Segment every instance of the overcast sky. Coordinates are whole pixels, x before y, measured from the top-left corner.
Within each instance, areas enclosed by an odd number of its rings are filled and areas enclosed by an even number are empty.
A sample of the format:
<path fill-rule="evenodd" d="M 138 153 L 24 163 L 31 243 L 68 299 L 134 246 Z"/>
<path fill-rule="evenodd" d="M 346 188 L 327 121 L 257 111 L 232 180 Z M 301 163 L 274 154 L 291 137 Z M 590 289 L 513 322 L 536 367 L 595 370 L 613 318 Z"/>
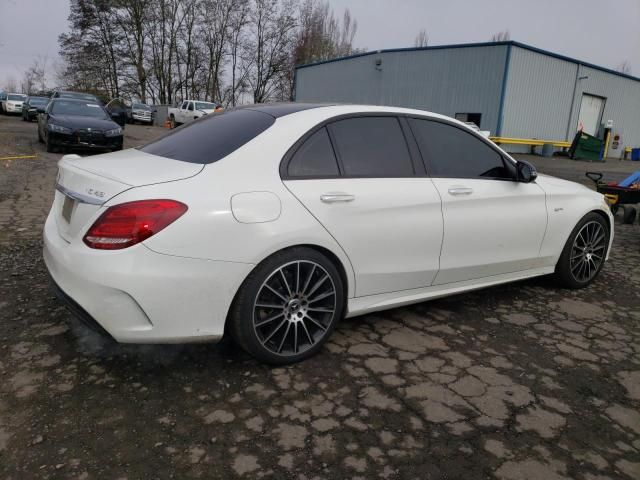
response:
<path fill-rule="evenodd" d="M 358 30 L 355 41 L 357 47 L 369 50 L 413 46 L 416 34 L 423 28 L 427 30 L 431 45 L 487 41 L 493 33 L 506 29 L 510 31 L 511 39 L 614 69 L 624 60 L 630 61 L 634 76 L 640 76 L 640 0 L 337 0 L 328 0 L 339 16 L 347 6 L 358 23 Z M 69 0 L 0 0 L 0 87 L 10 76 L 19 81 L 24 70 L 39 56 L 48 57 L 50 66 L 55 62 L 58 49 L 57 36 L 67 30 L 67 18 L 69 11 Z"/>

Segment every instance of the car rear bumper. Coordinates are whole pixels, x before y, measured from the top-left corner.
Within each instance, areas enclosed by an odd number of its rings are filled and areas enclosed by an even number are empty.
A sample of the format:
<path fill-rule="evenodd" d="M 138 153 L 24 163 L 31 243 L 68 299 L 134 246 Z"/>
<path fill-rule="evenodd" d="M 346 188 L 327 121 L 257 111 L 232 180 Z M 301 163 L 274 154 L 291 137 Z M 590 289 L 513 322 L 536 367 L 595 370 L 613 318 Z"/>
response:
<path fill-rule="evenodd" d="M 183 343 L 195 341 L 214 341 L 222 338 L 227 313 L 237 289 L 254 266 L 232 262 L 212 261 L 159 254 L 140 244 L 123 250 L 111 251 L 92 250 L 79 241 L 68 243 L 58 233 L 55 218 L 50 214 L 45 224 L 43 257 L 56 290 L 73 313 L 86 323 L 98 326 L 100 330 L 122 343 Z"/>

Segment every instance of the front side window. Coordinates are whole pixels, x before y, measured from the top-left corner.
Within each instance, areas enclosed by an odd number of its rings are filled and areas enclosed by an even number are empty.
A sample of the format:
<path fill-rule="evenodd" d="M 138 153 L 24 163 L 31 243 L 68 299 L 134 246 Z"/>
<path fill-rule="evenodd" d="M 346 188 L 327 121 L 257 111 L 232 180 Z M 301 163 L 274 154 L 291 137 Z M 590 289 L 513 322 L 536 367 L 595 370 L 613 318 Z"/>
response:
<path fill-rule="evenodd" d="M 358 177 L 409 177 L 414 175 L 414 170 L 406 141 L 398 119 L 392 116 L 376 117 L 366 117 L 350 118 L 337 121 L 329 125 L 336 150 L 343 167 L 345 176 Z"/>
<path fill-rule="evenodd" d="M 187 109 L 188 103 L 186 100 L 181 106 L 181 109 Z"/>
<path fill-rule="evenodd" d="M 300 146 L 291 159 L 288 166 L 287 173 L 289 177 L 302 178 L 310 178 L 335 177 L 339 176 L 339 170 L 331 142 L 326 129 L 323 127 L 312 135 Z"/>
<path fill-rule="evenodd" d="M 428 162 L 431 176 L 447 178 L 459 178 L 514 179 L 514 173 L 505 162 L 499 153 L 474 135 L 460 128 L 444 123 L 435 121 L 418 119 L 410 119 L 410 124 L 423 158 Z"/>

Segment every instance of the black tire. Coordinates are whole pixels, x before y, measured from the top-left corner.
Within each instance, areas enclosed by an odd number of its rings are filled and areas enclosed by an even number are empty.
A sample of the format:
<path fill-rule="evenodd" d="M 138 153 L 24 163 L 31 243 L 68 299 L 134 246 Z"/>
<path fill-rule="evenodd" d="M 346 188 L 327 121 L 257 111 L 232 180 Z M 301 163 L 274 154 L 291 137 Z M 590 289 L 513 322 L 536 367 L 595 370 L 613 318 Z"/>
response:
<path fill-rule="evenodd" d="M 591 211 L 581 219 L 571 232 L 556 266 L 555 273 L 556 278 L 562 286 L 573 289 L 584 288 L 594 281 L 602 269 L 609 246 L 610 234 L 608 222 L 602 215 Z M 593 242 L 589 241 L 589 235 L 593 232 Z M 600 240 L 601 233 L 603 236 Z"/>
<path fill-rule="evenodd" d="M 49 153 L 55 153 L 56 151 L 56 149 L 51 142 L 49 137 L 48 135 L 45 141 L 46 149 L 46 151 Z"/>
<path fill-rule="evenodd" d="M 630 206 L 626 206 L 625 208 L 624 206 L 623 219 L 622 217 L 623 224 L 632 224 L 635 222 L 636 216 L 637 213 L 635 208 Z"/>
<path fill-rule="evenodd" d="M 330 335 L 336 324 L 342 317 L 345 305 L 344 283 L 335 265 L 325 256 L 314 249 L 303 247 L 294 247 L 276 253 L 259 264 L 245 280 L 236 295 L 228 317 L 228 331 L 241 348 L 260 361 L 275 365 L 283 365 L 298 362 L 316 354 Z"/>
<path fill-rule="evenodd" d="M 609 206 L 613 216 L 614 215 L 615 216 L 619 209 L 619 205 L 617 204 L 613 204 Z"/>

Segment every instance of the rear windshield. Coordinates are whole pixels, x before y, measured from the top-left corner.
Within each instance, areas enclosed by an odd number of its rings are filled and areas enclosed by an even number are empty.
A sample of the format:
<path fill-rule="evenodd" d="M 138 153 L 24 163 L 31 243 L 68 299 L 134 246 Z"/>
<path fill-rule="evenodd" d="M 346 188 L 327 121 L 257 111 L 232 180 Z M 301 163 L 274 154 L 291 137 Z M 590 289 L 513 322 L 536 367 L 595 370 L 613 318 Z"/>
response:
<path fill-rule="evenodd" d="M 270 115 L 257 111 L 245 109 L 237 109 L 215 114 L 207 115 L 175 130 L 167 135 L 140 148 L 144 152 L 181 161 L 200 164 L 208 164 L 213 163 L 223 158 L 239 148 L 266 130 L 275 122 L 275 118 Z"/>

